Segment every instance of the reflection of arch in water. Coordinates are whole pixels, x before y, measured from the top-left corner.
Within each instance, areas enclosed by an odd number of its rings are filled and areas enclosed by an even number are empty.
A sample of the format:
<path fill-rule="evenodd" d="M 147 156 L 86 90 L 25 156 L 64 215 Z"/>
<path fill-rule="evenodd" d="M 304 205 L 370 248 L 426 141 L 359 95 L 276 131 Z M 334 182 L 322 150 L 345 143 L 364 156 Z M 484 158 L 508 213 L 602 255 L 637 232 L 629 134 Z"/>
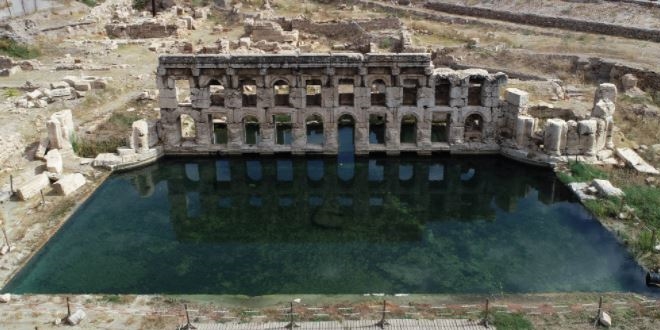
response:
<path fill-rule="evenodd" d="M 277 159 L 276 162 L 276 177 L 278 182 L 292 182 L 294 178 L 293 167 L 293 163 L 291 159 Z"/>
<path fill-rule="evenodd" d="M 228 160 L 217 160 L 215 164 L 216 168 L 216 181 L 219 182 L 231 182 L 231 172 L 230 161 Z"/>
<path fill-rule="evenodd" d="M 246 171 L 246 175 L 249 180 L 254 181 L 261 181 L 263 177 L 262 167 L 261 165 L 261 161 L 257 160 L 247 160 L 245 161 Z"/>
<path fill-rule="evenodd" d="M 463 181 L 469 181 L 475 176 L 476 172 L 477 171 L 473 168 L 469 168 L 467 172 L 463 173 L 460 174 L 460 180 Z"/>
<path fill-rule="evenodd" d="M 197 182 L 200 181 L 199 166 L 199 164 L 195 163 L 186 163 L 185 166 L 185 170 L 186 178 L 191 181 Z"/>

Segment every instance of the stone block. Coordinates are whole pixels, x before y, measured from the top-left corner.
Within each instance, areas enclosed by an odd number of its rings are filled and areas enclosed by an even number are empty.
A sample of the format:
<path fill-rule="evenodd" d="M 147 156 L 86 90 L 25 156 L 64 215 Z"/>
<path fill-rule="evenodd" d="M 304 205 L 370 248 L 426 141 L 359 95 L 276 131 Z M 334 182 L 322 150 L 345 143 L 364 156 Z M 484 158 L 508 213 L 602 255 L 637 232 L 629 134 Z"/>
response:
<path fill-rule="evenodd" d="M 634 90 L 637 86 L 638 79 L 633 74 L 629 73 L 624 75 L 623 75 L 621 79 L 621 83 L 624 91 Z"/>
<path fill-rule="evenodd" d="M 3 69 L 0 70 L 0 76 L 10 76 L 22 71 L 20 66 L 14 66 L 9 68 Z"/>
<path fill-rule="evenodd" d="M 50 172 L 58 174 L 61 174 L 63 169 L 63 162 L 62 157 L 58 149 L 53 149 L 49 151 L 48 151 L 45 157 L 47 169 Z"/>
<path fill-rule="evenodd" d="M 94 89 L 105 89 L 107 86 L 107 80 L 103 78 L 99 78 L 91 82 L 91 88 Z"/>
<path fill-rule="evenodd" d="M 58 195 L 66 196 L 74 192 L 85 184 L 86 180 L 84 176 L 80 173 L 76 173 L 74 174 L 68 174 L 62 175 L 58 181 L 53 184 L 53 188 Z"/>
<path fill-rule="evenodd" d="M 91 90 L 91 86 L 90 82 L 86 81 L 76 81 L 72 87 L 77 91 L 81 91 L 84 92 Z"/>
<path fill-rule="evenodd" d="M 121 157 L 116 154 L 112 153 L 101 153 L 94 159 L 93 166 L 96 167 L 101 167 L 111 169 L 115 166 L 121 164 Z"/>
<path fill-rule="evenodd" d="M 73 313 L 66 318 L 66 323 L 69 325 L 77 325 L 86 317 L 86 313 L 83 310 L 79 309 Z"/>
<path fill-rule="evenodd" d="M 67 87 L 63 88 L 51 89 L 51 97 L 66 97 L 71 96 L 71 88 Z"/>
<path fill-rule="evenodd" d="M 18 188 L 16 192 L 19 199 L 25 201 L 32 197 L 38 194 L 43 189 L 48 188 L 50 181 L 46 173 L 42 173 L 37 175 L 23 184 L 23 185 Z"/>
<path fill-rule="evenodd" d="M 599 85 L 595 93 L 594 104 L 601 100 L 604 100 L 612 102 L 616 102 L 617 90 L 616 85 L 609 83 L 604 83 Z"/>
<path fill-rule="evenodd" d="M 508 103 L 515 106 L 520 107 L 527 107 L 529 100 L 529 96 L 528 92 L 515 88 L 506 88 L 505 98 Z"/>
<path fill-rule="evenodd" d="M 594 106 L 591 115 L 592 117 L 596 117 L 604 119 L 605 119 L 614 115 L 615 109 L 615 104 L 611 101 L 604 99 L 602 100 L 598 100 Z"/>
<path fill-rule="evenodd" d="M 624 196 L 624 192 L 620 189 L 615 187 L 607 180 L 598 179 L 594 179 L 591 186 L 595 187 L 599 194 L 604 197 L 620 197 Z"/>
<path fill-rule="evenodd" d="M 25 95 L 28 100 L 36 100 L 43 96 L 43 93 L 39 90 L 37 89 L 33 91 L 25 94 Z"/>
<path fill-rule="evenodd" d="M 639 156 L 636 152 L 629 148 L 616 148 L 616 155 L 625 161 L 627 165 L 635 169 L 640 172 L 649 174 L 653 174 L 658 175 L 660 172 L 655 168 L 649 164 Z"/>
<path fill-rule="evenodd" d="M 50 88 L 54 90 L 55 89 L 67 89 L 70 87 L 71 87 L 67 82 L 63 81 L 57 81 L 59 82 L 54 82 L 50 84 Z"/>
<path fill-rule="evenodd" d="M 43 138 L 45 139 L 40 139 L 39 144 L 35 152 L 34 158 L 36 159 L 45 160 L 45 156 L 48 149 L 49 143 L 49 139 L 47 138 Z"/>
<path fill-rule="evenodd" d="M 612 323 L 611 318 L 609 314 L 603 311 L 601 311 L 599 317 L 599 323 L 604 326 L 608 328 L 611 327 Z"/>

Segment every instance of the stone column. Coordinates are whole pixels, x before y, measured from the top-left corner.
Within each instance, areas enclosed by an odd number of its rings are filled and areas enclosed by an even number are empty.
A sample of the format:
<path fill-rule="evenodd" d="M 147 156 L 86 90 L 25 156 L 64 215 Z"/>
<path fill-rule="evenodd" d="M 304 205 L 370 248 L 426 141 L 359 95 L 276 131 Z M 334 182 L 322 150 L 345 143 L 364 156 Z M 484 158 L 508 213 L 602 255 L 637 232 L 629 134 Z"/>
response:
<path fill-rule="evenodd" d="M 561 155 L 566 143 L 567 124 L 563 119 L 549 119 L 546 124 L 545 128 L 544 141 L 545 150 L 552 155 Z"/>
<path fill-rule="evenodd" d="M 515 140 L 518 147 L 522 148 L 526 148 L 530 143 L 530 139 L 532 135 L 535 130 L 535 124 L 536 126 L 535 118 L 525 115 L 519 115 L 517 118 L 515 133 Z"/>

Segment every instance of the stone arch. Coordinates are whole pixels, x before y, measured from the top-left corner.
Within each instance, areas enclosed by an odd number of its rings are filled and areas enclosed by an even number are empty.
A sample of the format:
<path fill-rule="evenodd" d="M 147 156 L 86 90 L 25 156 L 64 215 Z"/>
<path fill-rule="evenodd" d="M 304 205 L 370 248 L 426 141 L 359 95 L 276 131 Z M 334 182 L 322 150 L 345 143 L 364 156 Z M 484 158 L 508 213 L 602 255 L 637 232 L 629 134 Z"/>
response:
<path fill-rule="evenodd" d="M 404 143 L 413 144 L 417 142 L 418 118 L 416 114 L 412 112 L 404 114 L 405 115 L 401 116 L 400 137 L 400 143 Z"/>
<path fill-rule="evenodd" d="M 483 116 L 479 113 L 472 113 L 467 116 L 464 123 L 464 140 L 468 142 L 482 141 L 485 124 Z"/>
<path fill-rule="evenodd" d="M 195 119 L 189 114 L 184 113 L 179 116 L 179 126 L 182 139 L 186 140 L 187 139 L 195 139 L 197 134 L 197 130 L 196 123 Z"/>
<path fill-rule="evenodd" d="M 385 81 L 381 79 L 376 79 L 371 82 L 370 87 L 370 97 L 372 106 L 386 106 L 387 90 L 387 85 Z"/>
<path fill-rule="evenodd" d="M 260 138 L 260 123 L 258 117 L 253 115 L 247 115 L 242 118 L 243 130 L 244 132 L 243 136 L 245 144 L 250 145 L 258 145 Z"/>

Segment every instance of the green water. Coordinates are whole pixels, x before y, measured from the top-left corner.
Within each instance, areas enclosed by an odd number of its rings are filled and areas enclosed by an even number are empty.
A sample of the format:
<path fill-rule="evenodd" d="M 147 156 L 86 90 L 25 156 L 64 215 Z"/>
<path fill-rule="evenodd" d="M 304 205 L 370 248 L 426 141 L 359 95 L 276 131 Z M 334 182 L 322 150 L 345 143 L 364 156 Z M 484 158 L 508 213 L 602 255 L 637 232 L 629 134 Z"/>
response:
<path fill-rule="evenodd" d="M 568 192 L 549 170 L 532 168 L 498 157 L 369 158 L 356 160 L 348 153 L 335 158 L 235 158 L 163 160 L 154 166 L 111 176 L 74 214 L 57 234 L 2 291 L 17 293 L 198 293 L 255 295 L 301 293 L 495 293 L 578 291 L 626 291 L 645 292 L 642 270 L 616 241 Z"/>

